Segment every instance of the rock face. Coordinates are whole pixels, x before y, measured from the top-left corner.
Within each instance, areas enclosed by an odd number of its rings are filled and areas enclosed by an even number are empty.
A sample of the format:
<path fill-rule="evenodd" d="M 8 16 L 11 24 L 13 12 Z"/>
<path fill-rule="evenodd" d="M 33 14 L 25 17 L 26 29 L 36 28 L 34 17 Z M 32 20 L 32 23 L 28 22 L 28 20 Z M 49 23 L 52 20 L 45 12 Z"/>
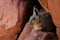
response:
<path fill-rule="evenodd" d="M 21 31 L 21 30 L 25 24 L 28 20 L 30 16 L 32 13 L 32 9 L 34 5 L 33 1 L 34 2 L 33 0 L 32 1 L 30 0 L 0 0 L 0 40 L 17 40 L 18 36 L 18 35 Z M 27 15 L 28 15 L 28 16 L 27 17 Z"/>
<path fill-rule="evenodd" d="M 18 22 L 18 12 L 17 5 L 13 5 L 16 4 L 14 2 L 18 3 L 17 2 L 17 0 L 15 0 L 13 3 L 12 0 L 0 0 L 0 40 L 16 40 L 17 37 L 20 30 L 21 30 L 20 25 Z"/>
<path fill-rule="evenodd" d="M 33 28 L 30 24 L 29 21 L 25 26 L 20 36 L 19 36 L 18 40 L 23 40 L 28 36 L 26 35 L 30 34 Z"/>
<path fill-rule="evenodd" d="M 12 6 L 14 5 L 10 2 L 12 1 L 5 0 L 7 1 L 0 0 L 0 4 L 1 2 L 0 7 L 1 7 L 0 10 L 0 25 L 5 25 L 5 29 L 7 29 L 11 27 L 15 26 L 18 20 L 17 17 L 18 19 L 18 11 L 16 6 Z M 15 21 L 14 22 L 14 20 L 15 20 Z"/>
<path fill-rule="evenodd" d="M 37 31 L 35 30 L 32 25 L 31 26 L 29 22 L 28 22 L 25 27 L 20 36 L 18 39 L 19 40 L 58 40 L 56 35 L 53 35 L 55 34 L 51 32 L 47 32 Z"/>
<path fill-rule="evenodd" d="M 25 40 L 57 40 L 56 36 L 52 33 L 50 32 L 43 32 L 39 31 L 41 32 L 35 31 L 36 32 L 33 31 L 32 33 L 27 36 Z"/>

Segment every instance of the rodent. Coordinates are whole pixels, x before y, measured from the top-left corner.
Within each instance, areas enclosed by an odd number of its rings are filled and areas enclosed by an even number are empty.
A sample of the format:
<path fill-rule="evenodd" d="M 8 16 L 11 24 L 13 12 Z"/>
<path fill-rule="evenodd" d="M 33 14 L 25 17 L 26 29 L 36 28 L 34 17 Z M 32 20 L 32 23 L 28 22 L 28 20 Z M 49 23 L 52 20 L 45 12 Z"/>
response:
<path fill-rule="evenodd" d="M 29 21 L 32 26 L 33 24 L 34 29 L 39 31 L 50 32 L 56 33 L 56 27 L 53 22 L 52 19 L 52 18 L 49 12 L 47 12 L 43 9 L 42 8 L 39 12 L 35 6 L 33 9 L 33 15 L 31 16 Z"/>

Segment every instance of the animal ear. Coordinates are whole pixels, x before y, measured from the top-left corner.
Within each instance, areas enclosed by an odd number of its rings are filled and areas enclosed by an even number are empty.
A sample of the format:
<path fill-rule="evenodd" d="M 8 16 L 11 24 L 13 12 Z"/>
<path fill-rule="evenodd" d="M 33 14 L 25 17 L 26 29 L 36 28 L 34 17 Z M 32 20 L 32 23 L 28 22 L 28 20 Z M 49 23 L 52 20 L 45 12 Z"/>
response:
<path fill-rule="evenodd" d="M 34 6 L 33 10 L 33 14 L 37 16 L 39 12 L 37 8 L 37 6 Z"/>
<path fill-rule="evenodd" d="M 50 12 L 46 13 L 46 17 L 48 17 L 51 21 L 52 19 L 52 17 L 50 13 L 48 13 Z"/>
<path fill-rule="evenodd" d="M 46 14 L 46 12 L 42 7 L 39 11 L 39 15 L 41 16 L 45 14 Z"/>

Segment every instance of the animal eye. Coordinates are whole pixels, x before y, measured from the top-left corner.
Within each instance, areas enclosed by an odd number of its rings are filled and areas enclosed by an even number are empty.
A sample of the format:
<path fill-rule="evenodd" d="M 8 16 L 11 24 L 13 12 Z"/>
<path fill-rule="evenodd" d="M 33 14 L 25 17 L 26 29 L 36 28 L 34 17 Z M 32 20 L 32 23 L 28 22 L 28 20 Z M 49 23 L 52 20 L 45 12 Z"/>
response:
<path fill-rule="evenodd" d="M 35 20 L 35 18 L 32 19 Z"/>

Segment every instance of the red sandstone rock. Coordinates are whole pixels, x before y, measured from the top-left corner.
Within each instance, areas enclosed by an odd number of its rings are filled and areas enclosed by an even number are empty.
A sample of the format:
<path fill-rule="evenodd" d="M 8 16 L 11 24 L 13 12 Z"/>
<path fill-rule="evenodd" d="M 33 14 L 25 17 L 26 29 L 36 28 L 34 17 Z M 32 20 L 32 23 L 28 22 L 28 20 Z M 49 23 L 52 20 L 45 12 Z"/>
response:
<path fill-rule="evenodd" d="M 18 39 L 19 40 L 24 40 L 27 36 L 27 35 L 31 33 L 33 27 L 31 26 L 29 22 L 25 25 L 25 26 L 21 34 Z"/>
<path fill-rule="evenodd" d="M 25 23 L 29 20 L 26 18 L 29 18 L 32 13 L 32 9 L 34 4 L 32 4 L 34 3 L 29 1 L 29 0 L 28 1 L 22 0 L 24 1 L 20 0 L 21 1 L 17 0 L 0 0 L 0 40 L 16 40 L 19 33 L 23 27 L 24 24 L 25 26 Z M 28 15 L 29 16 L 27 16 L 27 15 Z"/>
<path fill-rule="evenodd" d="M 29 22 L 28 22 L 22 32 L 18 39 L 19 40 L 57 40 L 57 36 L 53 33 L 51 32 L 47 32 L 37 31 L 33 29 L 32 24 L 31 26 Z"/>
<path fill-rule="evenodd" d="M 39 31 L 41 32 L 37 31 L 32 31 L 34 32 L 30 32 L 32 33 L 28 35 L 25 40 L 57 40 L 56 36 L 52 33 L 50 32 L 43 32 Z"/>
<path fill-rule="evenodd" d="M 18 23 L 18 10 L 16 5 L 15 4 L 16 3 L 18 2 L 16 0 L 14 4 L 12 2 L 12 0 L 0 0 L 0 40 L 16 40 L 17 37 L 20 30 L 21 30 L 20 25 L 19 23 L 21 22 Z"/>
<path fill-rule="evenodd" d="M 25 24 L 29 19 L 31 15 L 33 12 L 34 0 L 20 0 L 19 10 L 20 14 L 20 22 L 21 24 Z M 28 25 L 27 27 L 25 27 L 22 32 L 19 38 L 17 39 L 19 40 L 23 40 L 27 35 L 28 34 L 29 34 L 31 30 L 29 30 L 33 28 L 28 27 L 29 26 L 30 26 L 28 22 L 27 26 Z M 31 28 L 29 29 L 27 28 Z M 23 15 L 22 16 L 22 14 L 23 14 Z M 24 19 L 24 17 L 25 17 L 25 18 Z M 21 19 L 22 19 L 22 20 L 21 21 Z M 23 37 L 23 35 L 24 35 L 24 36 Z"/>

